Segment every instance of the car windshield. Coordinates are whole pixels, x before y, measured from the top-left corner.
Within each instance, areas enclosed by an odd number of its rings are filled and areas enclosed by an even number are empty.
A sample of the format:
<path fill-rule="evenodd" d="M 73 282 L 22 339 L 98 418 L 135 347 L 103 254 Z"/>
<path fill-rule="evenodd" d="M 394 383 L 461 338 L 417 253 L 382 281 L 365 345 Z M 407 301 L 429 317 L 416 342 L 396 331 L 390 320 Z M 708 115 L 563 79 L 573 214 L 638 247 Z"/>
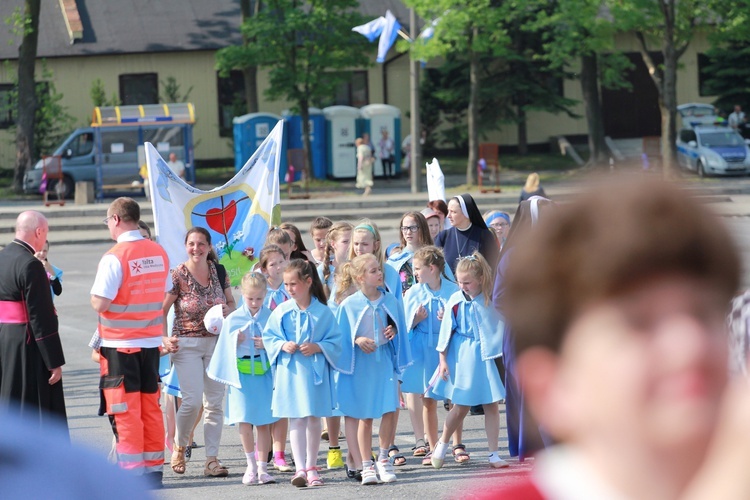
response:
<path fill-rule="evenodd" d="M 720 132 L 714 132 L 701 134 L 701 142 L 704 147 L 720 147 L 743 146 L 744 144 L 743 138 L 738 134 L 732 131 L 722 131 Z"/>

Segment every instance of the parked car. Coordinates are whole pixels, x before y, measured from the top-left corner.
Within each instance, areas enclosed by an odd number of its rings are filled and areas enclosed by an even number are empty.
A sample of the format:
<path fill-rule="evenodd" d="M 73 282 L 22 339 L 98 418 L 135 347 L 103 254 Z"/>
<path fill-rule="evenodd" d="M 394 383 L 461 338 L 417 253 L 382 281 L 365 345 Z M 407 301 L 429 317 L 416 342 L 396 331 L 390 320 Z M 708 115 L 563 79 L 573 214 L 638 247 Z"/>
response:
<path fill-rule="evenodd" d="M 109 186 L 140 185 L 140 165 L 144 163 L 143 142 L 151 142 L 165 158 L 173 151 L 185 165 L 186 180 L 194 182 L 192 127 L 195 121 L 193 107 L 190 103 L 173 104 L 111 107 L 95 108 L 91 127 L 75 129 L 56 149 L 50 157 L 40 159 L 31 170 L 26 172 L 23 184 L 25 193 L 39 193 L 45 164 L 53 162 L 55 157 L 59 157 L 63 176 L 62 180 L 48 179 L 46 189 L 56 192 L 64 197 L 70 197 L 74 192 L 76 181 L 93 181 L 98 199 L 102 196 L 103 190 Z M 56 184 L 63 182 L 62 188 Z"/>
<path fill-rule="evenodd" d="M 712 175 L 742 175 L 750 173 L 750 150 L 746 141 L 739 133 L 726 126 L 702 125 L 697 125 L 691 128 L 682 129 L 678 135 L 677 144 L 677 156 L 680 166 L 689 170 L 694 171 L 701 177 Z"/>

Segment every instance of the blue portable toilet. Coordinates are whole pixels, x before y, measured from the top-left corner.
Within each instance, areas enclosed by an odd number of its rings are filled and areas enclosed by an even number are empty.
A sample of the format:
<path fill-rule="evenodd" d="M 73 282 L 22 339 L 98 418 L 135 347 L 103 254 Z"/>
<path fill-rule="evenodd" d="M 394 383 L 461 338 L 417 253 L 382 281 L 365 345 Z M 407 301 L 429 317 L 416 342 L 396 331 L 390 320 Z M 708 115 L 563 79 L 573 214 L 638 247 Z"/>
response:
<path fill-rule="evenodd" d="M 357 165 L 355 139 L 360 136 L 360 126 L 362 122 L 361 113 L 358 108 L 337 105 L 328 107 L 323 109 L 326 122 L 327 144 L 327 170 L 328 176 L 335 179 L 356 177 Z"/>
<path fill-rule="evenodd" d="M 233 120 L 234 154 L 235 152 L 235 171 L 239 171 L 282 118 L 277 115 L 269 113 L 252 113 L 236 117 Z M 282 157 L 286 156 L 284 151 Z"/>
<path fill-rule="evenodd" d="M 394 141 L 394 172 L 396 176 L 400 175 L 401 167 L 401 113 L 400 109 L 394 106 L 383 104 L 371 104 L 361 108 L 362 115 L 365 121 L 364 131 L 369 133 L 373 148 L 375 149 L 375 155 L 377 159 L 374 166 L 374 176 L 383 176 L 383 167 L 379 157 L 379 144 L 383 130 L 387 130 L 389 138 Z"/>
<path fill-rule="evenodd" d="M 326 178 L 327 149 L 325 117 L 322 110 L 311 107 L 309 110 L 310 134 L 310 144 L 312 159 L 311 173 L 313 178 Z M 287 130 L 288 134 L 287 145 L 288 149 L 303 149 L 303 129 L 301 116 L 297 115 L 291 115 L 289 111 L 284 111 L 282 114 L 288 126 Z"/>

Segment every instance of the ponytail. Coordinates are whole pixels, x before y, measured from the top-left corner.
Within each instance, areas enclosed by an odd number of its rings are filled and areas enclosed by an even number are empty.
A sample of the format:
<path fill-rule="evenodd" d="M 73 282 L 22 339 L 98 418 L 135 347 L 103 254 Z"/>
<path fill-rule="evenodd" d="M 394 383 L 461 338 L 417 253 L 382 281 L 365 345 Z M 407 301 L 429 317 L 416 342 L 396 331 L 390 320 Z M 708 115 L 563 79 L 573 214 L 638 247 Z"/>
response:
<path fill-rule="evenodd" d="M 311 285 L 310 294 L 323 304 L 327 306 L 327 300 L 323 285 L 314 266 L 311 262 L 301 259 L 293 259 L 286 268 L 285 273 L 296 271 L 298 277 L 303 280 L 310 278 L 311 280 Z"/>

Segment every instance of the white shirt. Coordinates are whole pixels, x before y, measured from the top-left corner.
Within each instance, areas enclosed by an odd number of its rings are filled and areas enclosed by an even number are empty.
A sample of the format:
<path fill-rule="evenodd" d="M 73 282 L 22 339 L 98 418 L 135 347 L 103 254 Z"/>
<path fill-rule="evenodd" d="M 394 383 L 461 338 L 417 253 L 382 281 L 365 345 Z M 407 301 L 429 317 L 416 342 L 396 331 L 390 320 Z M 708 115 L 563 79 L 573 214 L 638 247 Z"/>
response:
<path fill-rule="evenodd" d="M 100 261 L 94 283 L 89 294 L 112 300 L 116 297 L 123 280 L 123 274 L 121 264 L 118 258 L 112 254 L 105 254 Z M 162 346 L 162 339 L 160 335 L 159 337 L 131 340 L 123 340 L 117 341 L 102 339 L 101 347 L 141 347 L 146 348 Z M 142 240 L 143 238 L 138 230 L 123 232 L 117 239 L 117 243 Z M 165 293 L 172 289 L 171 279 L 165 279 Z"/>
<path fill-rule="evenodd" d="M 616 490 L 601 477 L 595 467 L 575 448 L 565 445 L 555 445 L 544 450 L 537 455 L 532 475 L 533 481 L 544 497 L 553 500 L 628 500 L 627 496 Z"/>
<path fill-rule="evenodd" d="M 180 177 L 184 179 L 185 167 L 184 163 L 180 160 L 176 160 L 173 162 L 171 161 L 167 162 L 168 165 L 171 170 Z"/>
<path fill-rule="evenodd" d="M 736 111 L 731 113 L 728 117 L 728 122 L 731 128 L 736 128 L 743 123 L 744 123 L 745 119 L 745 113 L 741 111 L 737 112 Z"/>

